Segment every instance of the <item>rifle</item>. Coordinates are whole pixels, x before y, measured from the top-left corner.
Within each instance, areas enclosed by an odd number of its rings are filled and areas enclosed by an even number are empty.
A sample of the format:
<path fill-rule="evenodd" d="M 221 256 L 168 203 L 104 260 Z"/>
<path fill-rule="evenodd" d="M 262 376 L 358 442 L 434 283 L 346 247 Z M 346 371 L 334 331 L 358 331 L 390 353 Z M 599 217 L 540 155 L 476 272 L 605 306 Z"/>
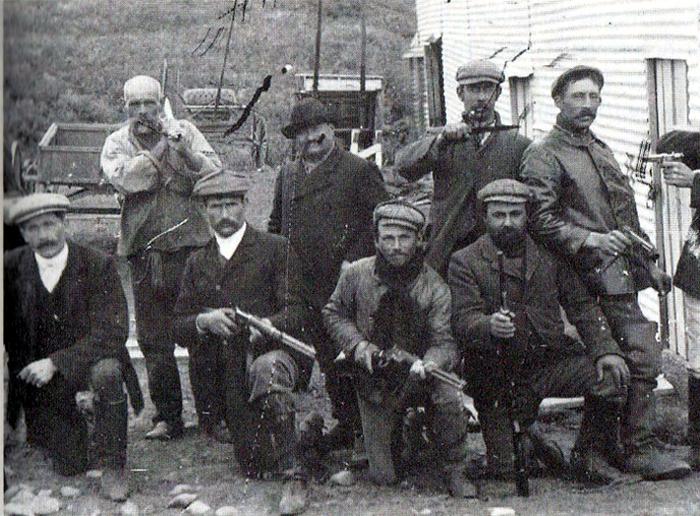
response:
<path fill-rule="evenodd" d="M 500 358 L 502 370 L 510 385 L 506 392 L 506 400 L 509 410 L 509 417 L 511 421 L 513 439 L 514 455 L 515 477 L 516 488 L 518 496 L 525 497 L 529 497 L 529 483 L 523 441 L 523 430 L 515 412 L 515 402 L 514 383 L 512 379 L 513 371 L 504 361 L 504 357 L 510 347 L 509 339 L 498 339 L 497 344 L 497 354 Z M 505 314 L 509 313 L 507 302 L 507 296 L 505 272 L 504 255 L 500 249 L 497 253 L 498 261 L 499 281 L 500 303 L 500 311 Z"/>
<path fill-rule="evenodd" d="M 394 345 L 392 348 L 378 351 L 373 354 L 372 359 L 373 366 L 380 370 L 387 368 L 390 363 L 408 364 L 409 367 L 419 359 L 419 357 Z M 426 371 L 428 374 L 439 382 L 445 384 L 461 391 L 466 387 L 466 382 L 455 375 L 440 368 L 437 368 L 430 371 Z"/>
<path fill-rule="evenodd" d="M 235 309 L 235 322 L 251 327 L 255 328 L 262 334 L 278 342 L 280 342 L 286 346 L 314 360 L 316 359 L 316 350 L 311 346 L 278 329 L 272 325 L 267 323 L 261 319 L 236 307 Z"/>
<path fill-rule="evenodd" d="M 645 260 L 655 262 L 659 257 L 659 253 L 655 246 L 637 234 L 628 226 L 625 226 L 621 229 L 624 235 L 633 242 L 633 246 L 640 251 L 640 253 Z"/>
<path fill-rule="evenodd" d="M 474 126 L 474 121 L 473 112 L 464 111 L 461 116 L 462 122 L 466 124 L 468 128 L 468 135 L 481 134 L 489 132 L 493 132 L 506 131 L 515 129 L 519 129 L 520 125 L 506 125 L 502 124 L 483 126 L 480 125 Z M 434 126 L 427 129 L 428 134 L 439 134 L 444 130 L 445 126 Z"/>

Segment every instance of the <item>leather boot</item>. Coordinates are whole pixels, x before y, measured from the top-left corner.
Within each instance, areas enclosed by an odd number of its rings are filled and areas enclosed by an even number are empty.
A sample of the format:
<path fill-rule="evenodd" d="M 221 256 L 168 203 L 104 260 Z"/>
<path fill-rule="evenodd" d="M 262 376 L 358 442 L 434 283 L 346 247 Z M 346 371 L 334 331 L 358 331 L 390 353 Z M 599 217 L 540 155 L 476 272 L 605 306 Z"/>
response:
<path fill-rule="evenodd" d="M 695 471 L 700 471 L 700 378 L 695 377 L 690 374 L 688 380 L 688 441 L 690 448 L 688 458 L 691 468 Z"/>
<path fill-rule="evenodd" d="M 126 468 L 117 466 L 115 467 L 106 467 L 103 472 L 101 479 L 100 495 L 109 500 L 117 502 L 122 502 L 128 499 L 128 474 Z"/>
<path fill-rule="evenodd" d="M 96 401 L 95 405 L 96 413 L 95 438 L 97 447 L 102 453 L 102 461 L 104 469 L 101 481 L 100 495 L 105 498 L 117 502 L 125 501 L 128 497 L 128 474 L 125 468 L 126 460 L 128 408 L 126 397 L 120 401 Z"/>
<path fill-rule="evenodd" d="M 683 461 L 664 453 L 655 446 L 653 427 L 655 416 L 655 395 L 653 391 L 654 383 L 633 380 L 630 385 L 623 428 L 623 443 L 628 454 L 624 463 L 625 472 L 641 475 L 645 480 L 659 480 L 683 478 L 691 472 L 690 466 Z"/>
<path fill-rule="evenodd" d="M 512 478 L 514 466 L 513 459 L 513 445 L 511 424 L 506 408 L 496 405 L 479 412 L 479 419 L 482 435 L 486 446 L 487 462 L 487 477 L 492 478 Z"/>
<path fill-rule="evenodd" d="M 446 465 L 444 470 L 447 487 L 450 496 L 457 498 L 477 498 L 477 490 L 475 485 L 466 478 L 464 465 L 461 463 L 456 464 L 450 464 Z"/>
<path fill-rule="evenodd" d="M 281 515 L 294 515 L 303 513 L 306 509 L 308 504 L 307 497 L 308 488 L 306 479 L 299 477 L 293 477 L 286 480 L 283 485 L 281 498 L 279 506 L 279 511 Z"/>

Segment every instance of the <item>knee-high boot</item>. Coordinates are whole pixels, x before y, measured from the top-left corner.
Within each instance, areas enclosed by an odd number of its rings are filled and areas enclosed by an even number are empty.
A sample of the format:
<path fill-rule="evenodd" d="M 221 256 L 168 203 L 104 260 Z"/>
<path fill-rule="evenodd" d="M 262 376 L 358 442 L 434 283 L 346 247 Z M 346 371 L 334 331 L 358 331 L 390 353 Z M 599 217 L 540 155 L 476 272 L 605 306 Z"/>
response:
<path fill-rule="evenodd" d="M 690 446 L 690 450 L 688 460 L 692 469 L 696 471 L 700 471 L 700 378 L 693 376 L 691 372 L 688 379 L 688 442 Z"/>

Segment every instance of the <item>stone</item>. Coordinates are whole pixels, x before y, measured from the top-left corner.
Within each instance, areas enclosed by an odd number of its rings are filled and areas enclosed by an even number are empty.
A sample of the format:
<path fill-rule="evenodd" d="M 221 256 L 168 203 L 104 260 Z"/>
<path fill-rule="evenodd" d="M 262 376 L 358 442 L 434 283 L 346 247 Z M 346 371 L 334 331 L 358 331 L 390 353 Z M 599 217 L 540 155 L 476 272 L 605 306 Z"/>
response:
<path fill-rule="evenodd" d="M 240 512 L 236 507 L 232 506 L 222 506 L 215 511 L 215 516 L 238 516 L 241 514 Z"/>
<path fill-rule="evenodd" d="M 102 470 L 90 470 L 86 472 L 85 476 L 90 479 L 101 479 L 103 473 Z"/>
<path fill-rule="evenodd" d="M 198 489 L 191 485 L 187 484 L 177 484 L 169 493 L 170 496 L 176 496 L 185 493 L 192 493 L 197 491 Z"/>
<path fill-rule="evenodd" d="M 61 507 L 61 505 L 58 499 L 48 496 L 44 496 L 40 495 L 35 497 L 31 504 L 31 508 L 36 515 L 43 515 L 52 514 L 59 511 Z"/>
<path fill-rule="evenodd" d="M 12 502 L 4 505 L 4 514 L 8 516 L 36 516 L 30 505 Z"/>
<path fill-rule="evenodd" d="M 205 514 L 211 511 L 211 507 L 202 501 L 196 500 L 186 508 L 184 512 L 191 514 Z"/>
<path fill-rule="evenodd" d="M 10 502 L 15 495 L 23 489 L 23 486 L 20 484 L 16 484 L 11 486 L 4 492 L 4 500 L 6 504 Z"/>
<path fill-rule="evenodd" d="M 170 500 L 167 506 L 169 508 L 186 508 L 196 500 L 198 495 L 189 493 L 181 493 Z"/>
<path fill-rule="evenodd" d="M 12 503 L 23 505 L 26 504 L 31 504 L 35 496 L 31 490 L 27 487 L 23 487 L 14 495 L 10 501 Z"/>
<path fill-rule="evenodd" d="M 120 514 L 123 516 L 139 516 L 139 507 L 133 501 L 128 501 L 120 506 Z"/>
<path fill-rule="evenodd" d="M 488 512 L 489 516 L 515 516 L 515 510 L 509 507 L 491 507 Z"/>
<path fill-rule="evenodd" d="M 80 490 L 74 487 L 70 486 L 64 486 L 60 488 L 60 495 L 66 498 L 74 498 L 80 495 Z"/>
<path fill-rule="evenodd" d="M 349 470 L 341 470 L 330 477 L 331 484 L 342 486 L 351 486 L 355 484 L 356 480 L 355 476 L 353 472 Z"/>

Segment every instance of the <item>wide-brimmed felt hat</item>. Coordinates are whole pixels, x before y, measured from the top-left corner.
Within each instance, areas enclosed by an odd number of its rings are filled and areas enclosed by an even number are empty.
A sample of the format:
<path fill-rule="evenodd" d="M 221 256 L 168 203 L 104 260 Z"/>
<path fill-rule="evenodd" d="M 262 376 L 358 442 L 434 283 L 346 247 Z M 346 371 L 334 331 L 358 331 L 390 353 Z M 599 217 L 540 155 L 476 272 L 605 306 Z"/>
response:
<path fill-rule="evenodd" d="M 289 122 L 281 131 L 286 138 L 291 139 L 295 137 L 299 131 L 315 126 L 322 123 L 331 123 L 327 111 L 324 105 L 319 100 L 309 97 L 301 100 L 294 105 L 291 112 Z"/>

